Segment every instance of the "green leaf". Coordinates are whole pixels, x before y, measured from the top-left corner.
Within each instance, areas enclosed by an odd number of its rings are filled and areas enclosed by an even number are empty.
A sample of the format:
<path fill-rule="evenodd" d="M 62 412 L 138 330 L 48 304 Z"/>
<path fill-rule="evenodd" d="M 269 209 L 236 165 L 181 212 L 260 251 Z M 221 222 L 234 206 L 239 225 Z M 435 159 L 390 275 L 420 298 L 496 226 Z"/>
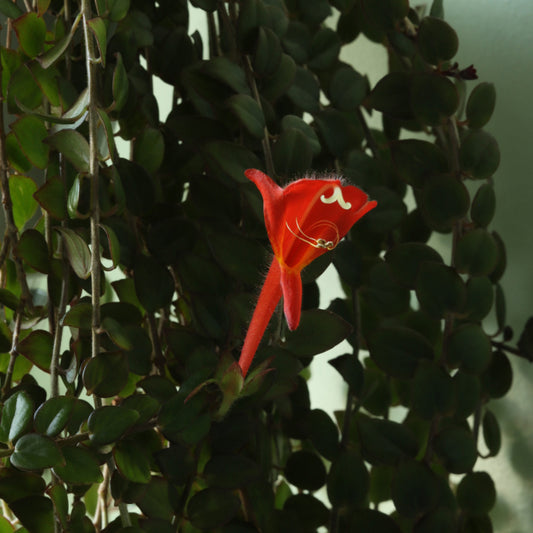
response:
<path fill-rule="evenodd" d="M 507 263 L 507 259 L 505 245 L 500 235 L 496 232 L 492 230 L 491 234 L 496 244 L 498 251 L 498 260 L 496 265 L 489 277 L 491 282 L 495 284 L 499 282 L 505 271 Z"/>
<path fill-rule="evenodd" d="M 418 444 L 415 436 L 408 427 L 397 422 L 381 419 L 369 417 L 360 413 L 357 417 L 357 426 L 361 441 L 362 453 L 363 459 L 373 465 L 385 465 L 394 466 L 403 461 L 409 458 L 414 458 L 418 450 Z"/>
<path fill-rule="evenodd" d="M 421 359 L 431 360 L 434 356 L 431 344 L 419 333 L 413 330 L 402 327 L 381 327 L 373 333 L 368 342 L 368 347 L 372 358 L 381 369 L 385 371 L 388 375 L 402 379 L 406 379 L 413 376 Z"/>
<path fill-rule="evenodd" d="M 292 452 L 286 463 L 284 474 L 288 482 L 302 490 L 308 490 L 313 492 L 321 488 L 326 482 L 326 469 L 320 457 L 314 452 L 303 450 Z"/>
<path fill-rule="evenodd" d="M 67 129 L 63 129 L 48 137 L 45 142 L 52 147 L 64 155 L 73 165 L 79 172 L 89 173 L 89 169 L 90 151 L 88 142 L 82 134 L 75 130 Z"/>
<path fill-rule="evenodd" d="M 23 152 L 21 148 L 20 144 L 12 131 L 6 137 L 6 155 L 9 163 L 16 171 L 21 172 L 27 172 L 31 169 L 32 165 Z"/>
<path fill-rule="evenodd" d="M 269 28 L 261 27 L 258 29 L 253 58 L 253 70 L 260 76 L 268 76 L 273 74 L 279 66 L 281 60 L 282 50 L 278 35 Z"/>
<path fill-rule="evenodd" d="M 466 107 L 466 116 L 469 128 L 474 129 L 479 129 L 485 126 L 489 121 L 493 113 L 496 102 L 496 93 L 494 84 L 486 82 L 482 82 L 475 87 L 469 96 Z"/>
<path fill-rule="evenodd" d="M 207 163 L 214 174 L 223 178 L 229 177 L 236 182 L 241 183 L 248 183 L 247 179 L 244 175 L 244 170 L 251 168 L 261 168 L 261 163 L 257 156 L 250 150 L 244 146 L 227 141 L 213 141 L 206 144 L 202 151 Z"/>
<path fill-rule="evenodd" d="M 471 216 L 472 220 L 477 226 L 485 228 L 490 224 L 494 216 L 496 205 L 496 195 L 494 190 L 494 186 L 490 183 L 484 183 L 477 191 L 472 202 L 471 211 Z"/>
<path fill-rule="evenodd" d="M 107 150 L 111 159 L 114 160 L 115 156 L 117 152 L 114 137 L 113 128 L 111 122 L 107 113 L 102 109 L 98 108 L 97 111 L 100 119 L 99 126 L 99 132 L 103 126 L 103 130 L 107 143 Z"/>
<path fill-rule="evenodd" d="M 128 381 L 129 370 L 126 356 L 122 353 L 113 353 L 101 353 L 89 360 L 83 371 L 83 381 L 88 394 L 94 394 L 103 398 L 111 397 L 119 393 L 126 385 Z"/>
<path fill-rule="evenodd" d="M 375 42 L 381 43 L 386 33 L 396 27 L 400 20 L 407 16 L 409 9 L 409 2 L 406 0 L 389 0 L 378 3 L 368 0 L 362 0 L 361 5 L 361 12 L 363 20 L 361 22 L 363 31 L 367 37 Z"/>
<path fill-rule="evenodd" d="M 349 449 L 342 452 L 333 462 L 330 469 L 327 480 L 327 493 L 330 501 L 335 507 L 353 506 L 362 503 L 365 499 L 369 489 L 369 475 L 363 460 L 359 454 Z"/>
<path fill-rule="evenodd" d="M 290 128 L 285 128 L 273 146 L 272 153 L 277 172 L 284 176 L 292 176 L 296 174 L 301 174 L 309 170 L 311 167 L 313 156 L 313 151 L 312 146 L 305 134 L 298 129 Z"/>
<path fill-rule="evenodd" d="M 142 320 L 143 316 L 139 308 L 135 304 L 126 302 L 107 302 L 102 305 L 101 310 L 101 314 L 102 320 L 106 320 L 108 317 L 113 319 L 118 322 L 123 326 L 132 325 L 138 325 Z"/>
<path fill-rule="evenodd" d="M 62 323 L 63 325 L 82 329 L 90 329 L 92 324 L 92 305 L 87 302 L 81 302 L 71 307 L 64 317 Z"/>
<path fill-rule="evenodd" d="M 443 465 L 447 472 L 458 474 L 468 472 L 473 468 L 477 458 L 477 448 L 470 430 L 458 425 L 450 425 L 436 434 L 433 441 L 434 448 Z"/>
<path fill-rule="evenodd" d="M 381 233 L 388 233 L 397 228 L 399 224 L 403 221 L 407 213 L 407 208 L 400 195 L 388 188 L 382 186 L 373 188 L 372 194 L 372 198 L 376 200 L 378 204 L 376 208 L 366 215 L 364 220 L 372 232 Z"/>
<path fill-rule="evenodd" d="M 0 303 L 8 308 L 13 310 L 17 310 L 20 306 L 20 302 L 19 298 L 7 289 L 0 288 Z"/>
<path fill-rule="evenodd" d="M 91 442 L 96 445 L 100 446 L 114 442 L 120 438 L 122 434 L 135 424 L 140 415 L 136 411 L 119 406 L 103 406 L 93 411 L 88 420 L 88 428 L 91 433 Z"/>
<path fill-rule="evenodd" d="M 439 490 L 435 474 L 424 464 L 412 461 L 403 463 L 399 468 L 393 480 L 392 491 L 392 498 L 397 511 L 402 516 L 408 518 L 414 518 L 421 515 L 436 506 L 439 500 Z"/>
<path fill-rule="evenodd" d="M 260 469 L 258 464 L 250 458 L 240 455 L 215 455 L 205 465 L 203 474 L 208 482 L 209 486 L 230 489 L 236 489 L 246 485 L 260 477 Z"/>
<path fill-rule="evenodd" d="M 13 206 L 13 213 L 15 224 L 19 230 L 32 218 L 37 208 L 37 203 L 32 195 L 38 189 L 33 179 L 29 177 L 20 175 L 12 175 L 9 179 L 9 189 Z"/>
<path fill-rule="evenodd" d="M 126 207 L 135 215 L 146 215 L 152 208 L 155 201 L 155 193 L 154 184 L 151 178 L 144 168 L 136 163 L 123 158 L 120 158 L 116 166 L 125 195 Z"/>
<path fill-rule="evenodd" d="M 529 317 L 520 336 L 517 344 L 520 351 L 529 359 L 533 359 L 533 317 Z"/>
<path fill-rule="evenodd" d="M 478 516 L 488 513 L 494 506 L 496 502 L 496 492 L 494 482 L 487 472 L 470 472 L 462 478 L 457 488 L 457 501 L 462 510 L 470 514 Z"/>
<path fill-rule="evenodd" d="M 296 65 L 292 57 L 282 52 L 279 67 L 272 75 L 265 79 L 262 91 L 262 96 L 270 101 L 274 101 L 284 95 L 293 82 L 296 74 Z"/>
<path fill-rule="evenodd" d="M 430 16 L 435 17 L 442 19 L 444 18 L 444 15 L 443 0 L 433 0 L 430 10 Z"/>
<path fill-rule="evenodd" d="M 364 135 L 360 120 L 355 112 L 343 112 L 333 109 L 326 109 L 315 115 L 315 120 L 320 134 L 328 150 L 335 156 L 340 157 L 345 155 L 356 146 L 360 145 Z"/>
<path fill-rule="evenodd" d="M 497 245 L 492 235 L 483 229 L 479 228 L 468 232 L 459 239 L 456 250 L 456 266 L 459 272 L 470 274 L 472 276 L 480 276 L 489 275 L 495 268 L 498 262 L 499 253 Z"/>
<path fill-rule="evenodd" d="M 340 110 L 348 111 L 357 109 L 367 95 L 369 88 L 368 79 L 349 66 L 344 65 L 336 70 L 330 81 L 328 95 L 333 106 Z"/>
<path fill-rule="evenodd" d="M 378 533 L 401 533 L 401 529 L 390 515 L 384 513 L 370 508 L 363 508 L 355 511 L 351 517 L 350 524 L 353 529 L 360 528 L 361 531 L 366 531 Z"/>
<path fill-rule="evenodd" d="M 106 225 L 100 224 L 100 228 L 102 229 L 106 239 L 108 254 L 104 256 L 111 258 L 112 266 L 105 269 L 110 270 L 115 268 L 119 264 L 120 258 L 120 243 L 116 234 L 111 227 Z"/>
<path fill-rule="evenodd" d="M 61 452 L 57 444 L 50 438 L 35 433 L 31 433 L 22 436 L 16 443 L 13 454 L 10 457 L 11 464 L 17 468 L 24 470 L 39 470 L 56 466 L 64 462 Z"/>
<path fill-rule="evenodd" d="M 211 423 L 211 417 L 206 408 L 205 399 L 199 394 L 194 395 L 186 403 L 182 394 L 176 394 L 173 388 L 174 396 L 167 401 L 163 405 L 158 419 L 163 433 L 169 440 L 187 443 L 194 443 L 198 442 L 208 434 Z M 162 393 L 159 389 L 157 392 Z"/>
<path fill-rule="evenodd" d="M 32 421 L 33 415 L 33 402 L 29 395 L 24 391 L 21 390 L 16 392 L 5 401 L 1 410 L 0 427 L 0 442 L 7 443 L 15 441 L 28 431 Z"/>
<path fill-rule="evenodd" d="M 140 255 L 135 262 L 134 273 L 135 289 L 140 302 L 147 311 L 151 313 L 170 305 L 175 290 L 174 281 L 168 269 L 151 256 Z"/>
<path fill-rule="evenodd" d="M 37 11 L 39 16 L 42 16 L 48 9 L 51 2 L 51 0 L 37 0 Z"/>
<path fill-rule="evenodd" d="M 9 504 L 17 500 L 30 496 L 43 494 L 46 488 L 46 483 L 42 476 L 33 473 L 17 471 L 16 469 L 8 468 L 3 468 L 0 472 L 0 497 Z"/>
<path fill-rule="evenodd" d="M 112 22 L 118 22 L 124 19 L 128 13 L 130 8 L 130 0 L 113 0 L 110 3 L 109 17 Z"/>
<path fill-rule="evenodd" d="M 361 289 L 361 294 L 372 309 L 385 316 L 392 316 L 408 310 L 410 294 L 408 289 L 399 285 L 394 278 L 391 269 L 388 264 L 380 261 L 375 264 L 369 272 L 367 285 Z"/>
<path fill-rule="evenodd" d="M 34 426 L 37 432 L 50 437 L 56 437 L 67 425 L 73 412 L 76 401 L 74 397 L 59 396 L 53 397 L 41 404 L 35 413 L 34 420 Z"/>
<path fill-rule="evenodd" d="M 299 356 L 309 357 L 326 351 L 332 348 L 344 340 L 352 330 L 351 325 L 335 314 L 325 310 L 316 309 L 303 311 L 299 327 L 294 331 L 287 333 L 284 348 Z"/>
<path fill-rule="evenodd" d="M 427 363 L 419 366 L 413 381 L 411 395 L 412 410 L 425 420 L 430 420 L 437 415 L 443 415 L 450 414 L 454 405 L 454 390 L 452 378 L 440 367 L 434 364 Z"/>
<path fill-rule="evenodd" d="M 395 165 L 395 169 L 403 180 L 415 187 L 419 188 L 423 186 L 427 179 L 434 175 L 445 173 L 448 171 L 448 164 L 446 153 L 438 146 L 429 142 L 416 139 L 408 139 L 391 143 L 391 152 Z"/>
<path fill-rule="evenodd" d="M 93 408 L 87 401 L 79 399 L 75 401 L 71 415 L 66 429 L 71 436 L 79 432 L 81 427 L 85 423 L 93 409 Z"/>
<path fill-rule="evenodd" d="M 105 68 L 107 45 L 107 34 L 106 27 L 104 21 L 99 16 L 88 21 L 87 24 L 95 37 L 100 54 L 100 59 L 103 67 Z"/>
<path fill-rule="evenodd" d="M 53 69 L 43 69 L 38 62 L 33 62 L 30 67 L 31 73 L 43 94 L 47 99 L 51 106 L 56 107 L 61 106 L 62 102 L 59 89 L 59 85 L 57 77 L 57 72 Z"/>
<path fill-rule="evenodd" d="M 148 173 L 153 174 L 159 169 L 163 161 L 165 149 L 163 134 L 158 129 L 146 127 L 135 140 L 133 151 L 133 160 L 144 167 Z"/>
<path fill-rule="evenodd" d="M 501 432 L 498 420 L 492 411 L 487 409 L 483 415 L 482 424 L 483 437 L 488 450 L 488 457 L 493 457 L 497 455 L 501 448 Z"/>
<path fill-rule="evenodd" d="M 331 461 L 336 457 L 339 451 L 339 432 L 336 424 L 326 412 L 320 409 L 312 409 L 306 418 L 306 422 L 310 429 L 309 438 L 316 450 L 325 458 Z"/>
<path fill-rule="evenodd" d="M 491 355 L 491 342 L 489 338 L 478 324 L 468 323 L 457 328 L 451 333 L 446 342 L 446 357 L 449 364 L 460 366 L 464 371 L 477 374 L 483 372 L 487 367 L 490 361 Z"/>
<path fill-rule="evenodd" d="M 40 495 L 36 495 L 19 499 L 9 504 L 10 508 L 23 526 L 29 532 L 50 533 L 54 533 L 54 518 L 52 501 L 47 497 Z"/>
<path fill-rule="evenodd" d="M 49 372 L 52 355 L 53 341 L 53 337 L 48 331 L 35 329 L 18 344 L 18 352 L 44 371 Z"/>
<path fill-rule="evenodd" d="M 286 519 L 287 515 L 297 517 L 297 523 L 303 527 L 305 531 L 315 531 L 322 526 L 327 525 L 329 518 L 329 510 L 320 500 L 309 494 L 301 493 L 289 497 L 285 502 L 283 507 L 284 519 Z M 288 523 L 291 523 L 290 518 Z"/>
<path fill-rule="evenodd" d="M 43 143 L 48 134 L 45 125 L 41 120 L 34 116 L 24 116 L 12 124 L 11 128 L 15 135 L 22 151 L 32 164 L 41 169 L 47 167 L 49 150 L 47 145 Z"/>
<path fill-rule="evenodd" d="M 51 215 L 55 218 L 61 220 L 66 219 L 68 216 L 66 205 L 66 194 L 63 182 L 57 177 L 51 177 L 33 194 L 38 203 Z"/>
<path fill-rule="evenodd" d="M 120 52 L 117 55 L 117 61 L 113 73 L 112 90 L 114 101 L 114 110 L 118 112 L 123 108 L 127 101 L 129 93 L 129 82 L 127 73 Z"/>
<path fill-rule="evenodd" d="M 213 530 L 227 523 L 236 515 L 240 508 L 240 501 L 237 495 L 232 492 L 214 488 L 209 488 L 197 492 L 189 501 L 187 507 L 187 512 L 190 520 L 193 526 L 202 530 Z"/>
<path fill-rule="evenodd" d="M 489 134 L 482 130 L 469 130 L 462 140 L 459 155 L 462 169 L 475 179 L 486 179 L 493 175 L 496 171 L 500 162 L 500 153 L 497 141 Z"/>
<path fill-rule="evenodd" d="M 407 242 L 395 246 L 386 253 L 385 259 L 398 283 L 400 283 L 412 289 L 415 288 L 419 272 L 421 267 L 424 262 L 431 261 L 437 263 L 442 263 L 443 259 L 438 252 L 429 246 L 421 243 Z"/>
<path fill-rule="evenodd" d="M 457 109 L 459 102 L 458 92 L 454 84 L 447 78 L 435 73 L 416 74 L 413 78 L 411 89 L 411 106 L 416 118 L 425 124 L 433 126 L 439 125 L 448 117 L 454 114 Z"/>
<path fill-rule="evenodd" d="M 38 231 L 34 229 L 27 229 L 21 236 L 17 244 L 16 251 L 17 256 L 23 260 L 27 264 L 34 269 L 45 274 L 49 273 L 50 268 L 48 248 L 45 240 L 42 234 Z"/>
<path fill-rule="evenodd" d="M 61 484 L 56 484 L 51 486 L 48 490 L 48 494 L 52 500 L 56 517 L 59 521 L 62 528 L 66 529 L 69 513 L 69 505 L 67 489 Z"/>
<path fill-rule="evenodd" d="M 63 56 L 64 53 L 67 49 L 76 31 L 82 16 L 81 11 L 73 22 L 68 34 L 62 37 L 50 48 L 37 59 L 43 69 L 47 69 Z"/>
<path fill-rule="evenodd" d="M 321 145 L 314 128 L 307 123 L 301 118 L 295 115 L 284 115 L 281 121 L 281 127 L 282 131 L 292 129 L 296 129 L 305 135 L 310 144 L 313 155 L 318 155 L 321 151 Z"/>
<path fill-rule="evenodd" d="M 10 0 L 0 0 L 0 12 L 4 14 L 7 18 L 15 19 L 23 15 L 24 12 L 15 4 Z"/>
<path fill-rule="evenodd" d="M 87 279 L 91 273 L 91 254 L 88 245 L 82 237 L 74 230 L 65 227 L 55 226 L 54 228 L 62 237 L 68 259 L 71 266 L 77 276 L 83 279 Z"/>
<path fill-rule="evenodd" d="M 355 395 L 359 395 L 363 385 L 364 374 L 362 365 L 355 355 L 347 353 L 337 357 L 328 361 L 339 373 Z"/>
<path fill-rule="evenodd" d="M 116 345 L 120 348 L 127 350 L 131 350 L 133 346 L 132 342 L 127 334 L 124 326 L 114 319 L 110 317 L 107 317 L 102 320 L 101 326 L 104 331 L 106 331 L 109 336 Z"/>
<path fill-rule="evenodd" d="M 148 422 L 158 411 L 160 406 L 158 401 L 148 395 L 142 394 L 135 394 L 125 398 L 121 405 L 125 408 L 136 411 L 139 415 L 137 422 L 139 424 Z"/>
<path fill-rule="evenodd" d="M 17 36 L 20 46 L 25 54 L 30 58 L 33 58 L 40 54 L 44 47 L 46 34 L 46 25 L 43 19 L 34 12 L 30 12 L 21 16 L 12 22 Z"/>
<path fill-rule="evenodd" d="M 480 321 L 487 316 L 492 308 L 494 300 L 494 289 L 490 280 L 485 276 L 481 276 L 468 279 L 466 287 L 467 291 L 466 296 L 465 310 L 467 317 L 470 321 Z"/>
<path fill-rule="evenodd" d="M 226 57 L 216 57 L 207 61 L 203 66 L 203 71 L 209 76 L 223 83 L 232 89 L 238 94 L 250 94 L 250 89 L 248 85 L 244 71 L 240 66 L 230 60 Z"/>
<path fill-rule="evenodd" d="M 103 478 L 99 465 L 93 454 L 87 449 L 81 446 L 64 446 L 62 450 L 65 460 L 65 464 L 53 467 L 54 473 L 64 482 L 71 485 L 84 485 L 102 482 Z"/>
<path fill-rule="evenodd" d="M 247 95 L 240 94 L 238 95 L 234 95 L 227 100 L 227 104 L 228 106 L 244 129 L 252 136 L 259 139 L 263 138 L 265 125 L 265 120 L 262 109 L 252 97 Z"/>
<path fill-rule="evenodd" d="M 312 73 L 312 72 L 297 65 L 294 81 L 288 90 L 287 95 L 293 103 L 294 105 L 303 110 L 313 114 L 318 112 L 320 108 L 319 101 L 320 85 L 316 78 Z"/>
<path fill-rule="evenodd" d="M 150 472 L 150 460 L 141 446 L 131 439 L 119 441 L 113 449 L 113 455 L 118 471 L 127 479 L 132 482 L 145 484 L 149 482 L 151 477 Z"/>
<path fill-rule="evenodd" d="M 323 27 L 316 32 L 312 38 L 309 50 L 309 55 L 308 64 L 309 68 L 317 70 L 324 70 L 330 68 L 338 58 L 341 46 L 340 39 L 335 31 L 327 27 Z"/>
<path fill-rule="evenodd" d="M 423 58 L 430 64 L 437 65 L 441 62 L 449 60 L 453 58 L 457 52 L 459 41 L 456 33 L 452 27 L 440 18 L 430 17 L 422 18 L 418 31 L 417 41 L 420 52 Z"/>
<path fill-rule="evenodd" d="M 413 74 L 406 72 L 393 72 L 388 74 L 379 81 L 372 91 L 369 97 L 369 103 L 371 107 L 386 114 L 399 119 L 413 119 L 413 113 L 411 107 L 411 88 Z"/>
<path fill-rule="evenodd" d="M 462 218 L 467 212 L 470 204 L 468 191 L 462 182 L 450 175 L 439 175 L 427 180 L 422 191 L 421 200 L 421 206 L 422 212 L 427 223 L 431 228 L 441 232 L 446 232 L 450 231 L 456 221 Z"/>
<path fill-rule="evenodd" d="M 258 266 L 264 264 L 265 258 L 265 248 L 255 240 L 247 238 L 242 235 L 234 233 L 218 231 L 210 231 L 208 237 L 210 246 L 213 254 L 218 264 L 233 276 L 245 283 L 252 285 L 256 285 L 259 281 L 258 270 Z"/>
<path fill-rule="evenodd" d="M 469 374 L 459 369 L 453 376 L 453 382 L 455 390 L 455 416 L 459 419 L 465 419 L 474 413 L 480 402 L 482 391 L 480 378 L 475 375 Z"/>

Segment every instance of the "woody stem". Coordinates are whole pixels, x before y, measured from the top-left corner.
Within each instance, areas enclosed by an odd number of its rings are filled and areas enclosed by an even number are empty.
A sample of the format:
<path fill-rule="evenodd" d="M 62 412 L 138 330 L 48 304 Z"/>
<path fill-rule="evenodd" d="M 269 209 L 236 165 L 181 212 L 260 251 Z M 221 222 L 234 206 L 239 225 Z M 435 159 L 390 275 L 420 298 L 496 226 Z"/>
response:
<path fill-rule="evenodd" d="M 244 342 L 239 362 L 244 377 L 247 374 L 248 370 L 273 313 L 282 296 L 281 283 L 280 285 L 281 272 L 279 264 L 276 258 L 274 258 L 259 296 Z"/>

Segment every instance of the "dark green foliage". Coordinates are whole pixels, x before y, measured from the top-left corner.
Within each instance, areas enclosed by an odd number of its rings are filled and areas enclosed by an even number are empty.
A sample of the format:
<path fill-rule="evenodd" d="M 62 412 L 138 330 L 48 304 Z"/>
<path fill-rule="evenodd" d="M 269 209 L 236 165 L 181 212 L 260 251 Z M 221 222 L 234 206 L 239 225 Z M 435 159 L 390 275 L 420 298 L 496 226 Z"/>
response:
<path fill-rule="evenodd" d="M 501 280 L 506 263 L 504 242 L 490 227 L 497 205 L 492 177 L 499 165 L 498 142 L 483 130 L 495 109 L 495 86 L 485 81 L 471 88 L 468 71 L 453 63 L 460 39 L 444 19 L 443 2 L 434 1 L 427 17 L 406 0 L 218 0 L 106 0 L 13 2 L 0 0 L 0 14 L 10 18 L 11 38 L 1 45 L 2 122 L 0 176 L 6 225 L 1 251 L 0 392 L 0 496 L 11 511 L 1 522 L 15 519 L 31 533 L 106 531 L 264 533 L 331 531 L 413 532 L 488 531 L 497 491 L 488 473 L 476 471 L 485 456 L 495 456 L 501 448 L 500 424 L 487 403 L 506 394 L 513 380 L 508 352 L 533 359 L 533 327 L 530 319 L 515 348 L 510 346 Z M 276 313 L 245 380 L 236 362 L 270 251 L 259 196 L 242 172 L 251 167 L 263 169 L 282 185 L 294 178 L 337 170 L 379 203 L 332 252 L 324 255 L 303 271 L 304 310 L 299 328 L 290 333 Z M 329 361 L 346 385 L 347 404 L 332 417 L 311 403 L 306 378 L 313 358 L 347 340 L 347 349 Z M 341 48 L 361 34 L 387 49 L 389 70 L 373 87 L 365 73 L 340 59 Z M 326 309 L 319 309 L 318 276 L 331 264 L 345 291 Z M 189 29 L 190 6 L 200 9 L 209 29 L 207 40 Z M 452 252 L 434 249 L 431 233 L 449 234 Z M 154 87 L 162 81 L 172 88 L 169 102 L 156 101 Z M 391 499 L 396 509 L 391 515 L 368 507 Z M 33 377 L 34 366 L 50 376 L 46 391 Z M 496 316 L 498 335 L 488 337 L 483 320 Z M 109 521 L 110 500 L 120 508 L 120 517 Z M 382 128 L 367 123 L 375 111 L 382 115 Z M 329 26 L 329 15 L 340 14 L 336 29 Z"/>

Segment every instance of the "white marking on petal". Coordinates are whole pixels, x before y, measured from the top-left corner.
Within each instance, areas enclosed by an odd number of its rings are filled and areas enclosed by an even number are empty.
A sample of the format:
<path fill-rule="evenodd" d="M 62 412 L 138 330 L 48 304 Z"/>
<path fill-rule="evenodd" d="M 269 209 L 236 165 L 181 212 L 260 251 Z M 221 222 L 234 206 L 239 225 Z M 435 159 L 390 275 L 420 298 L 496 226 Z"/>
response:
<path fill-rule="evenodd" d="M 327 198 L 323 193 L 319 200 L 325 204 L 330 204 L 336 202 L 340 205 L 340 207 L 346 210 L 351 209 L 352 205 L 350 202 L 346 202 L 343 197 L 341 188 L 339 186 L 335 186 L 331 196 Z"/>

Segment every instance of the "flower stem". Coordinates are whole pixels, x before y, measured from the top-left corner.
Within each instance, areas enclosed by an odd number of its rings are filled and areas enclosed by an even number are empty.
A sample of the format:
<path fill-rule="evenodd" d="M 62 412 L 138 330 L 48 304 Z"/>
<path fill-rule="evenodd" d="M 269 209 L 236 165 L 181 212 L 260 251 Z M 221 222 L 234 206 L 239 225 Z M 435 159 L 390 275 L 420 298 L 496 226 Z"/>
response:
<path fill-rule="evenodd" d="M 281 272 L 279 264 L 276 258 L 274 258 L 264 283 L 245 338 L 239 362 L 243 375 L 246 375 L 261 340 L 271 318 L 282 295 L 280 280 Z"/>

